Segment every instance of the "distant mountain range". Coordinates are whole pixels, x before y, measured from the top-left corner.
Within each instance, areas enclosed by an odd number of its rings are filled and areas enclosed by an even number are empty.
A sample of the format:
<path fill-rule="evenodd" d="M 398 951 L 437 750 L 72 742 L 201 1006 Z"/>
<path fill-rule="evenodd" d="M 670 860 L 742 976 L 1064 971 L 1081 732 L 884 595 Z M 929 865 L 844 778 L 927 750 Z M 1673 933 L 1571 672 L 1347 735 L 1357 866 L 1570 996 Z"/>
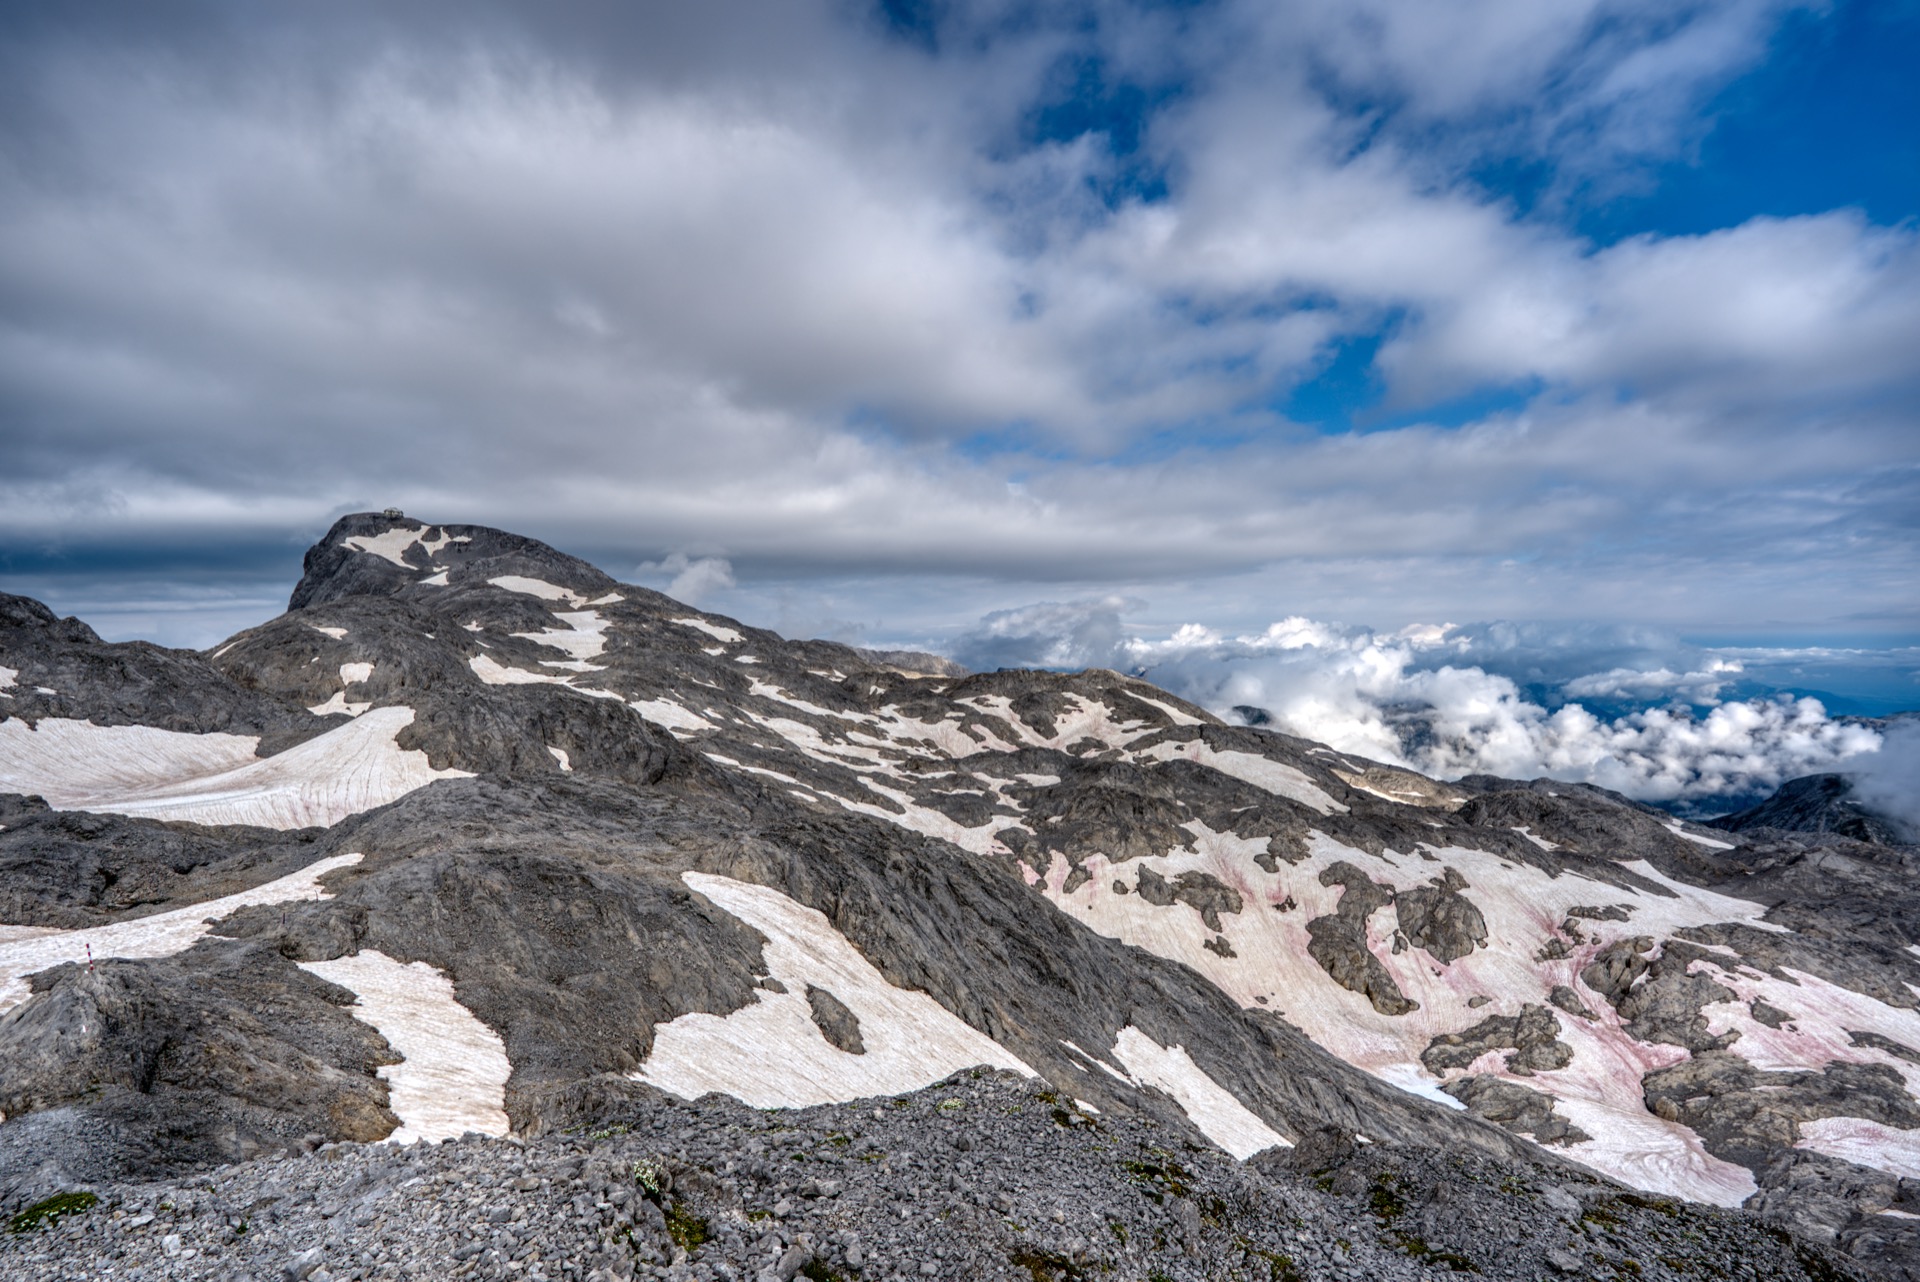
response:
<path fill-rule="evenodd" d="M 1764 804 L 1705 828 L 1592 787 L 1478 777 L 1444 783 L 1210 713 L 1113 671 L 964 673 L 936 657 L 787 639 L 626 584 L 534 540 L 481 526 L 429 525 L 392 513 L 345 517 L 309 552 L 286 614 L 202 653 L 114 643 L 24 597 L 0 598 L 0 1211 L 94 1183 L 166 1177 L 330 1143 L 508 1134 L 536 1141 L 660 1099 L 719 1093 L 758 1108 L 797 1108 L 911 1093 L 979 1064 L 1047 1085 L 1089 1116 L 1140 1118 L 1255 1164 L 1292 1152 L 1454 1153 L 1748 1212 L 1842 1269 L 1920 1277 L 1920 848 L 1825 775 L 1793 782 Z"/>

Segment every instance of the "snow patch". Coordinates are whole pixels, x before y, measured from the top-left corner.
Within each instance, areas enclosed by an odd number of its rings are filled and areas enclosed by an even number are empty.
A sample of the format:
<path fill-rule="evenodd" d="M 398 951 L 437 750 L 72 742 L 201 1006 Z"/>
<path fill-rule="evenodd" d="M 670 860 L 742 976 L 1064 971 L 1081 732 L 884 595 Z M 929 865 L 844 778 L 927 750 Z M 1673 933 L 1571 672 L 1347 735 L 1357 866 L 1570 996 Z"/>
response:
<path fill-rule="evenodd" d="M 593 610 L 558 612 L 554 617 L 568 626 L 558 629 L 545 629 L 539 632 L 523 632 L 511 634 L 516 637 L 532 640 L 568 653 L 576 662 L 600 656 L 605 650 L 607 621 Z"/>
<path fill-rule="evenodd" d="M 348 635 L 348 630 L 344 628 L 311 624 L 312 629 L 336 640 L 343 639 Z"/>
<path fill-rule="evenodd" d="M 443 569 L 431 575 L 417 581 L 421 586 L 449 586 L 448 570 Z"/>
<path fill-rule="evenodd" d="M 469 667 L 484 683 L 492 685 L 529 684 L 553 684 L 592 697 L 622 700 L 622 696 L 610 691 L 574 685 L 569 678 L 502 665 L 488 655 L 476 655 L 469 660 Z"/>
<path fill-rule="evenodd" d="M 1197 1066 L 1182 1046 L 1162 1047 L 1131 1024 L 1119 1031 L 1113 1051 L 1137 1086 L 1158 1088 L 1174 1099 L 1198 1129 L 1226 1151 L 1241 1161 L 1269 1148 L 1293 1145 Z"/>
<path fill-rule="evenodd" d="M 1201 764 L 1313 809 L 1322 814 L 1345 813 L 1350 809 L 1334 799 L 1297 768 L 1256 754 L 1229 750 L 1216 751 L 1200 739 L 1188 742 L 1160 742 L 1135 754 L 1141 759 L 1160 761 L 1183 759 Z"/>
<path fill-rule="evenodd" d="M 355 535 L 344 539 L 341 545 L 357 551 L 379 556 L 403 568 L 412 569 L 403 554 L 417 542 L 432 556 L 450 543 L 470 542 L 470 536 L 447 537 L 444 533 L 437 539 L 423 538 L 426 527 L 422 526 L 413 529 L 395 528 L 374 536 Z"/>
<path fill-rule="evenodd" d="M 0 690 L 13 688 L 19 675 L 19 670 L 0 665 Z"/>
<path fill-rule="evenodd" d="M 782 994 L 756 989 L 754 1003 L 724 1017 L 694 1012 L 656 1026 L 652 1054 L 633 1077 L 687 1099 L 717 1090 L 757 1107 L 803 1107 L 915 1090 L 961 1069 L 982 1064 L 1036 1076 L 1026 1064 L 922 993 L 894 987 L 819 913 L 770 888 L 694 871 L 681 876 L 689 887 L 766 937 L 762 955 L 768 971 L 789 990 Z M 850 1054 L 828 1043 L 813 1021 L 805 991 L 809 984 L 829 991 L 859 1019 L 864 1054 Z"/>
<path fill-rule="evenodd" d="M 83 800 L 137 793 L 188 777 L 217 774 L 256 762 L 257 737 L 216 733 L 199 735 L 140 726 L 95 726 L 91 722 L 45 717 L 35 727 L 14 718 L 0 723 L 0 791 L 41 794 L 56 808 L 79 809 Z"/>
<path fill-rule="evenodd" d="M 726 643 L 739 643 L 744 641 L 744 636 L 735 629 L 711 623 L 704 619 L 689 617 L 669 619 L 672 623 L 696 629 Z"/>
<path fill-rule="evenodd" d="M 1678 821 L 1670 821 L 1664 826 L 1673 834 L 1697 845 L 1711 849 L 1731 850 L 1736 848 L 1736 843 L 1718 840 L 1686 831 Z"/>
<path fill-rule="evenodd" d="M 571 773 L 572 769 L 570 755 L 566 750 L 549 745 L 546 749 L 554 758 L 562 772 Z"/>
<path fill-rule="evenodd" d="M 1521 835 L 1541 849 L 1547 851 L 1552 851 L 1558 849 L 1557 844 L 1548 841 L 1532 833 L 1527 826 L 1515 826 L 1511 830 Z"/>
<path fill-rule="evenodd" d="M 1796 1146 L 1909 1179 L 1920 1179 L 1920 1130 L 1902 1130 L 1865 1119 L 1850 1117 L 1832 1117 L 1799 1124 L 1801 1138 Z"/>
<path fill-rule="evenodd" d="M 309 706 L 307 710 L 314 715 L 325 716 L 336 714 L 343 714 L 354 717 L 360 716 L 373 706 L 371 702 L 348 702 L 344 689 L 334 693 L 329 699 L 321 704 Z"/>
<path fill-rule="evenodd" d="M 350 685 L 364 682 L 370 679 L 374 669 L 374 664 L 370 662 L 355 662 L 340 665 L 338 672 L 342 681 Z"/>
<path fill-rule="evenodd" d="M 1442 1090 L 1434 1079 L 1420 1068 L 1410 1064 L 1401 1063 L 1384 1065 L 1375 1070 L 1373 1075 L 1397 1088 L 1439 1104 L 1452 1110 L 1465 1111 L 1467 1106 L 1460 1100 Z"/>
<path fill-rule="evenodd" d="M 40 793 L 56 809 L 87 810 L 202 824 L 243 824 L 281 829 L 332 825 L 345 817 L 386 804 L 438 779 L 468 777 L 468 771 L 432 769 L 424 753 L 400 749 L 394 739 L 415 717 L 411 707 L 384 707 L 270 758 L 255 758 L 253 737 L 185 734 L 144 727 L 97 727 L 90 723 L 47 718 L 34 733 L 17 721 L 0 722 L 0 783 L 7 791 Z"/>
<path fill-rule="evenodd" d="M 494 577 L 487 581 L 492 585 L 510 591 L 552 601 L 564 601 L 577 608 L 588 604 L 584 596 L 541 579 L 514 575 Z"/>
<path fill-rule="evenodd" d="M 504 1137 L 510 1124 L 504 1108 L 504 1089 L 512 1070 L 500 1037 L 459 1002 L 451 979 L 427 962 L 402 963 L 375 950 L 364 951 L 329 961 L 299 963 L 303 969 L 354 992 L 358 1000 L 349 1013 L 379 1032 L 403 1061 L 377 1070 L 390 1087 L 390 1107 L 402 1124 L 387 1139 L 398 1144 L 454 1138 L 468 1132 Z"/>
<path fill-rule="evenodd" d="M 628 706 L 647 720 L 665 727 L 672 731 L 701 731 L 714 729 L 713 725 L 705 719 L 671 699 L 661 698 L 649 701 L 630 701 Z"/>
<path fill-rule="evenodd" d="M 183 951 L 208 933 L 209 924 L 245 906 L 330 897 L 319 884 L 325 874 L 361 861 L 360 852 L 326 858 L 277 880 L 229 896 L 128 921 L 81 929 L 44 931 L 22 927 L 0 927 L 0 1014 L 25 1001 L 30 994 L 27 976 L 66 962 L 86 965 L 89 947 L 94 959 L 165 957 Z"/>
<path fill-rule="evenodd" d="M 1127 690 L 1127 695 L 1134 701 L 1152 706 L 1167 714 L 1176 726 L 1192 726 L 1204 724 L 1202 720 L 1178 709 L 1163 701 L 1142 695 L 1133 690 Z"/>

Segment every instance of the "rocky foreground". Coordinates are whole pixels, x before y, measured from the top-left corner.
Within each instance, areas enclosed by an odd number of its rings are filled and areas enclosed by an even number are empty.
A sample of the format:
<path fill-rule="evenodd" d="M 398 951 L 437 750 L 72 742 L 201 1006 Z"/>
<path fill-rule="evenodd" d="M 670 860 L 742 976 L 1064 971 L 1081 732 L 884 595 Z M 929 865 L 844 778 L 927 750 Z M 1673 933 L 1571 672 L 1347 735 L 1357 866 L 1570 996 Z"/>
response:
<path fill-rule="evenodd" d="M 441 1277 L 495 1279 L 979 1279 L 1300 1282 L 1455 1278 L 1840 1279 L 1860 1276 L 1838 1258 L 1746 1215 L 1641 1194 L 1567 1170 L 1498 1161 L 1479 1153 L 1351 1142 L 1331 1131 L 1243 1164 L 1179 1129 L 1147 1119 L 1093 1115 L 1038 1081 L 974 1069 L 909 1095 L 792 1111 L 756 1111 L 715 1095 L 690 1105 L 666 1096 L 628 1102 L 601 1124 L 526 1141 L 470 1136 L 437 1144 L 327 1144 L 311 1155 L 232 1164 L 176 1181 L 102 1186 L 93 1205 L 63 1204 L 18 1216 L 0 1242 L 0 1277 L 74 1279 L 289 1279 L 323 1282 Z"/>

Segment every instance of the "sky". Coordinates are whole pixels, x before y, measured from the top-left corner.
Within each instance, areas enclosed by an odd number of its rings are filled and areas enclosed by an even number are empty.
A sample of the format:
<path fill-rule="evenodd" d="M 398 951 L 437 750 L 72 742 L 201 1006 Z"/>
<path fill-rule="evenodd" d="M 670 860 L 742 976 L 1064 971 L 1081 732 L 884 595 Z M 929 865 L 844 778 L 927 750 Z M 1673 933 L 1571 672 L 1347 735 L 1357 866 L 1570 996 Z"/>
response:
<path fill-rule="evenodd" d="M 304 551 L 341 512 L 382 508 L 521 531 L 711 609 L 791 634 L 940 649 L 975 665 L 1101 663 L 1432 770 L 1556 770 L 1663 800 L 1727 800 L 1791 772 L 1871 755 L 1879 732 L 1835 719 L 1920 708 L 1920 143 L 1920 0 L 1187 0 L 1177 3 L 782 0 L 672 4 L 139 3 L 4 4 L 0 57 L 0 584 L 91 620 L 106 636 L 202 647 L 281 610 Z"/>

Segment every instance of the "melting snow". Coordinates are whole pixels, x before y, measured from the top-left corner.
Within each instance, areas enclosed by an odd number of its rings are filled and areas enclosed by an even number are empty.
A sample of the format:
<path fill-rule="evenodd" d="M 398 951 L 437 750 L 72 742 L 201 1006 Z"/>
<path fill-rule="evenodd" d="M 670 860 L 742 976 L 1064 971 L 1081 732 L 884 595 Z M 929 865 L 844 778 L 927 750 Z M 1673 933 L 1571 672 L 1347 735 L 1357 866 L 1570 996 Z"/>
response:
<path fill-rule="evenodd" d="M 735 629 L 711 623 L 703 619 L 690 617 L 670 619 L 669 622 L 699 630 L 721 641 L 729 643 L 739 643 L 744 641 L 744 636 Z"/>
<path fill-rule="evenodd" d="M 509 1122 L 504 1109 L 504 1088 L 512 1071 L 500 1037 L 458 1002 L 452 980 L 425 961 L 405 964 L 374 950 L 364 951 L 329 961 L 299 963 L 302 968 L 354 992 L 359 999 L 350 1013 L 379 1032 L 403 1061 L 379 1068 L 379 1075 L 390 1085 L 390 1106 L 402 1125 L 387 1138 L 393 1143 L 436 1142 L 471 1131 L 500 1137 L 508 1134 Z"/>
<path fill-rule="evenodd" d="M 1440 1085 L 1418 1059 L 1434 1036 L 1460 1031 L 1488 1015 L 1516 1013 L 1523 1001 L 1545 1005 L 1553 985 L 1568 984 L 1598 1016 L 1593 1022 L 1557 1013 L 1561 1038 L 1575 1050 L 1568 1068 L 1517 1080 L 1561 1099 L 1560 1112 L 1598 1139 L 1567 1150 L 1574 1158 L 1638 1186 L 1730 1206 L 1754 1192 L 1751 1172 L 1707 1155 L 1692 1131 L 1648 1114 L 1640 1090 L 1644 1073 L 1685 1058 L 1680 1048 L 1639 1043 L 1624 1033 L 1614 1008 L 1582 985 L 1578 974 L 1606 944 L 1638 934 L 1668 935 L 1684 926 L 1741 921 L 1764 928 L 1762 905 L 1670 883 L 1644 864 L 1627 865 L 1675 895 L 1627 890 L 1569 873 L 1557 877 L 1474 850 L 1447 847 L 1430 853 L 1465 876 L 1465 895 L 1486 918 L 1491 945 L 1443 966 L 1419 947 L 1393 953 L 1394 913 L 1390 907 L 1368 921 L 1368 947 L 1418 1009 L 1399 1016 L 1380 1015 L 1365 997 L 1337 986 L 1308 954 L 1307 922 L 1335 911 L 1344 889 L 1321 885 L 1318 874 L 1342 859 L 1401 891 L 1426 884 L 1440 869 L 1416 855 L 1371 856 L 1314 832 L 1306 861 L 1267 873 L 1253 861 L 1265 850 L 1265 838 L 1240 838 L 1190 821 L 1194 848 L 1114 865 L 1100 855 L 1082 861 L 1091 879 L 1065 894 L 1068 863 L 1058 857 L 1037 889 L 1096 931 L 1190 966 L 1247 1007 L 1275 1000 L 1287 1018 L 1333 1054 L 1400 1087 L 1427 1095 Z M 1113 894 L 1112 881 L 1132 882 L 1141 867 L 1170 879 L 1189 869 L 1212 875 L 1243 896 L 1243 912 L 1221 915 L 1222 931 L 1236 956 L 1223 958 L 1204 946 L 1216 935 L 1185 903 L 1156 908 L 1136 894 Z M 1585 943 L 1571 945 L 1562 961 L 1532 960 L 1574 905 L 1621 901 L 1635 907 L 1630 923 L 1582 921 Z M 1495 995 L 1495 1005 L 1472 1011 L 1465 1001 L 1478 993 Z M 1498 1056 L 1476 1068 L 1505 1076 Z M 1291 896 L 1297 908 L 1283 914 L 1272 909 Z"/>
<path fill-rule="evenodd" d="M 342 541 L 342 545 L 361 552 L 379 556 L 403 568 L 413 569 L 404 558 L 405 551 L 418 542 L 432 556 L 450 543 L 469 542 L 470 536 L 447 537 L 444 533 L 437 539 L 422 538 L 426 527 L 422 526 L 410 530 L 402 528 L 390 529 L 376 536 L 350 536 Z"/>
<path fill-rule="evenodd" d="M 571 773 L 572 769 L 570 755 L 566 750 L 549 745 L 546 749 L 553 757 L 563 772 Z"/>
<path fill-rule="evenodd" d="M 309 624 L 314 630 L 336 640 L 342 639 L 348 634 L 348 630 L 344 628 Z"/>
<path fill-rule="evenodd" d="M 30 995 L 26 977 L 65 962 L 86 963 L 89 946 L 95 959 L 164 957 L 183 951 L 208 933 L 208 923 L 245 906 L 327 897 L 318 880 L 330 871 L 360 862 L 362 854 L 352 853 L 326 858 L 272 882 L 225 897 L 133 920 L 74 930 L 36 931 L 28 936 L 8 933 L 34 928 L 0 927 L 0 1014 L 24 1001 Z"/>
<path fill-rule="evenodd" d="M 654 1050 L 634 1077 L 685 1098 L 719 1090 L 756 1107 L 801 1107 L 902 1092 L 929 1085 L 959 1069 L 984 1064 L 1034 1076 L 1023 1062 L 922 993 L 894 987 L 819 913 L 772 889 L 723 877 L 687 871 L 682 877 L 687 886 L 766 936 L 763 954 L 768 971 L 789 989 L 784 995 L 756 989 L 754 1003 L 725 1017 L 695 1013 L 655 1026 Z M 805 991 L 809 983 L 830 992 L 858 1017 L 865 1054 L 850 1054 L 828 1043 L 813 1021 Z"/>
<path fill-rule="evenodd" d="M 1182 1046 L 1162 1047 L 1145 1034 L 1130 1025 L 1119 1032 L 1113 1051 L 1137 1085 L 1159 1088 L 1176 1101 L 1196 1127 L 1227 1152 L 1243 1161 L 1259 1152 L 1278 1146 L 1292 1148 L 1292 1144 L 1197 1066 Z"/>
<path fill-rule="evenodd" d="M 490 656 L 482 654 L 469 659 L 469 667 L 484 683 L 492 685 L 529 684 L 553 684 L 591 697 L 612 699 L 624 701 L 620 695 L 610 691 L 574 685 L 570 679 L 547 673 L 509 667 L 499 663 Z"/>
<path fill-rule="evenodd" d="M 0 723 L 0 780 L 10 792 L 39 792 L 57 809 L 88 810 L 203 824 L 245 824 L 282 829 L 333 824 L 346 816 L 383 805 L 438 779 L 468 776 L 466 771 L 432 769 L 424 753 L 399 749 L 394 737 L 415 719 L 411 707 L 377 708 L 354 721 L 264 760 L 253 756 L 253 737 L 185 734 L 144 727 L 98 727 L 89 723 L 47 718 L 34 733 L 15 721 Z"/>
<path fill-rule="evenodd" d="M 1551 851 L 1558 848 L 1556 844 L 1546 840 L 1532 833 L 1527 826 L 1517 826 L 1510 829 L 1524 837 L 1542 850 Z"/>
<path fill-rule="evenodd" d="M 338 672 L 342 681 L 348 684 L 355 684 L 364 682 L 371 678 L 374 668 L 374 664 L 370 662 L 354 662 L 340 665 Z"/>
<path fill-rule="evenodd" d="M 307 710 L 312 714 L 324 716 L 340 713 L 350 716 L 357 717 L 366 712 L 373 706 L 371 702 L 347 702 L 345 690 L 336 691 L 326 702 L 309 706 Z"/>
<path fill-rule="evenodd" d="M 567 626 L 561 629 L 546 629 L 539 632 L 513 633 L 517 637 L 533 640 L 568 653 L 575 660 L 584 660 L 600 656 L 605 650 L 607 621 L 594 610 L 558 612 L 555 617 Z"/>
<path fill-rule="evenodd" d="M 45 717 L 34 727 L 14 718 L 0 723 L 0 791 L 43 794 L 57 808 L 82 808 L 75 802 L 96 795 L 138 791 L 170 783 L 184 777 L 232 770 L 256 761 L 257 737 L 216 734 L 197 735 L 139 726 L 95 726 L 90 722 Z"/>
<path fill-rule="evenodd" d="M 673 730 L 700 731 L 713 729 L 713 724 L 671 699 L 662 698 L 649 701 L 630 701 L 629 706 L 647 720 Z"/>
<path fill-rule="evenodd" d="M 1178 709 L 1162 701 L 1145 696 L 1129 689 L 1127 695 L 1135 701 L 1155 707 L 1167 714 L 1175 726 L 1191 726 L 1205 724 L 1202 720 Z"/>
<path fill-rule="evenodd" d="M 1297 768 L 1255 754 L 1236 751 L 1216 751 L 1202 740 L 1181 743 L 1163 741 L 1136 754 L 1143 759 L 1164 761 L 1180 758 L 1208 766 L 1223 773 L 1314 809 L 1322 814 L 1347 812 L 1349 808 L 1334 799 Z"/>
<path fill-rule="evenodd" d="M 533 596 L 550 601 L 564 601 L 577 608 L 590 604 L 583 596 L 573 591 L 536 578 L 513 575 L 495 577 L 487 581 L 492 585 L 509 591 Z"/>
<path fill-rule="evenodd" d="M 1686 831 L 1678 821 L 1670 821 L 1665 826 L 1673 834 L 1686 840 L 1706 848 L 1728 850 L 1737 848 L 1735 843 L 1713 839 Z"/>
<path fill-rule="evenodd" d="M 19 674 L 19 670 L 0 665 L 0 690 L 13 688 L 16 684 L 16 680 Z"/>
<path fill-rule="evenodd" d="M 1850 1117 L 1832 1117 L 1799 1124 L 1801 1136 L 1797 1146 L 1909 1179 L 1920 1179 L 1920 1131 L 1896 1129 L 1874 1121 Z"/>

